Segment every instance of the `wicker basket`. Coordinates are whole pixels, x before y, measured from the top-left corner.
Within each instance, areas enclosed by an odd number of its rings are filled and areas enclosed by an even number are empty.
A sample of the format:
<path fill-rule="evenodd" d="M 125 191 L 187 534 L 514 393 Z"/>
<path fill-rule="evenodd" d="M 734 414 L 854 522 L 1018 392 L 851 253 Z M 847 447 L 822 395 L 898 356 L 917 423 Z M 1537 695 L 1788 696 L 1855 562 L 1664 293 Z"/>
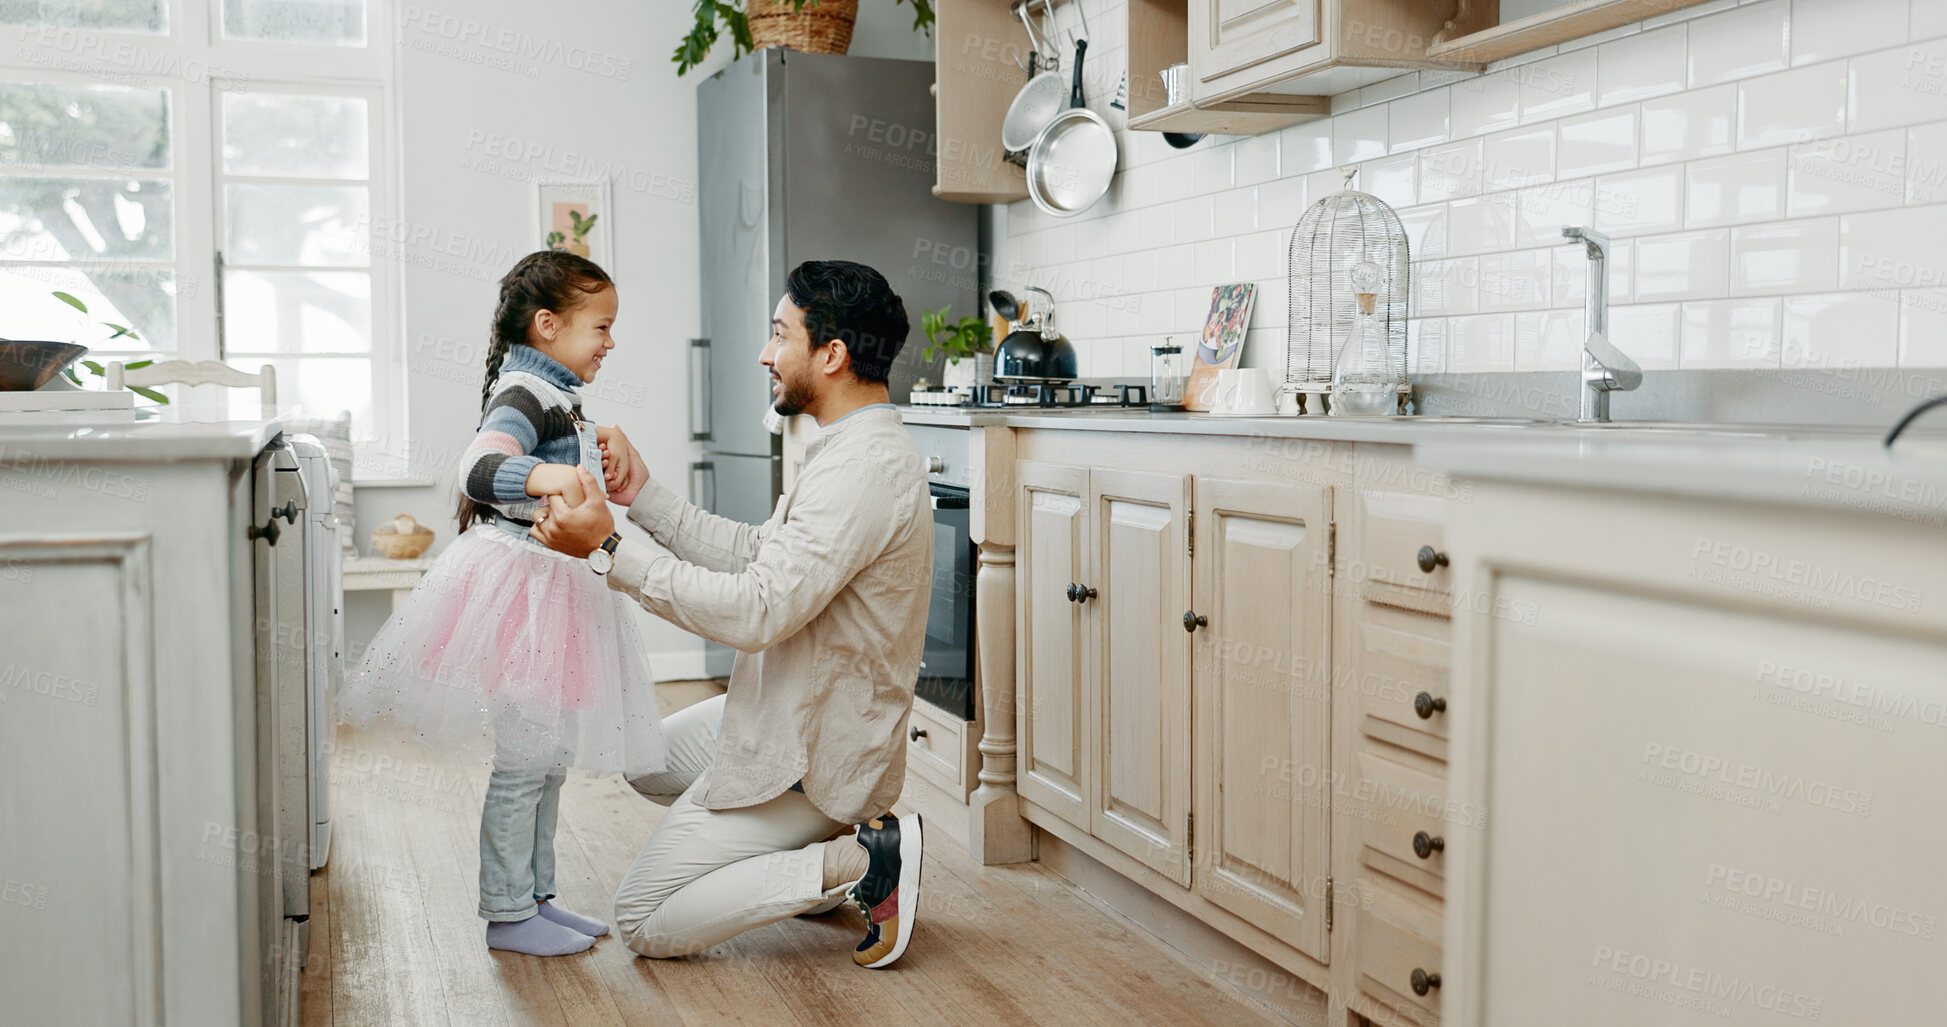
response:
<path fill-rule="evenodd" d="M 808 0 L 803 10 L 794 10 L 793 0 L 775 3 L 753 0 L 746 11 L 754 48 L 785 47 L 802 52 L 841 55 L 847 52 L 857 16 L 858 0 Z"/>
<path fill-rule="evenodd" d="M 406 514 L 402 514 L 371 532 L 370 536 L 374 549 L 389 559 L 414 559 L 422 555 L 431 545 L 436 534 Z"/>

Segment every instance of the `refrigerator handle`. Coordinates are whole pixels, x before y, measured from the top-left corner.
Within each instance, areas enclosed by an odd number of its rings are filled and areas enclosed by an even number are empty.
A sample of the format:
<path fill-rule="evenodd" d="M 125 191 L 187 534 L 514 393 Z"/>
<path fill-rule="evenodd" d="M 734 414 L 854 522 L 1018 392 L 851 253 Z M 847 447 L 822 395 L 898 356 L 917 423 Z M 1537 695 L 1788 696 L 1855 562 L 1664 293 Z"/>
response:
<path fill-rule="evenodd" d="M 693 504 L 706 511 L 715 512 L 717 504 L 715 469 L 714 462 L 704 461 L 690 464 L 691 486 L 691 499 Z"/>
<path fill-rule="evenodd" d="M 689 382 L 690 436 L 693 441 L 713 441 L 713 429 L 711 409 L 712 383 L 712 353 L 710 339 L 694 338 L 690 340 Z"/>

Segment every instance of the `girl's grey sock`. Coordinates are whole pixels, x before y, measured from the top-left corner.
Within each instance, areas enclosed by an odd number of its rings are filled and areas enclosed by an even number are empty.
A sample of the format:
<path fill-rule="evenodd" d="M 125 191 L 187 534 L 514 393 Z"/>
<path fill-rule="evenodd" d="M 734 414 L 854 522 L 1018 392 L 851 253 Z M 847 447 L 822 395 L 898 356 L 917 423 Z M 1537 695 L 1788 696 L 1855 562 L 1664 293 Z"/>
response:
<path fill-rule="evenodd" d="M 593 946 L 594 938 L 536 914 L 526 920 L 511 922 L 488 922 L 486 929 L 486 938 L 489 948 L 542 956 L 559 956 L 583 951 Z"/>
<path fill-rule="evenodd" d="M 608 925 L 603 921 L 570 911 L 543 900 L 537 907 L 538 915 L 560 925 L 565 926 L 590 937 L 604 937 L 609 931 Z"/>

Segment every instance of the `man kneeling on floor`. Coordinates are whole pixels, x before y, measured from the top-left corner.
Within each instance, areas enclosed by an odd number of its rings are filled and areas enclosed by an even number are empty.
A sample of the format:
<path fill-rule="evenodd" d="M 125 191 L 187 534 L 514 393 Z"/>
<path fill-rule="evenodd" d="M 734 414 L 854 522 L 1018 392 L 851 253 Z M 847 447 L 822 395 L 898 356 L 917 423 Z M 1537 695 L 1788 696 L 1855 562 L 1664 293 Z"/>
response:
<path fill-rule="evenodd" d="M 811 261 L 791 271 L 760 361 L 769 371 L 777 413 L 811 415 L 821 427 L 801 470 L 764 526 L 749 525 L 704 512 L 655 481 L 624 440 L 629 467 L 617 495 L 654 542 L 622 540 L 593 477 L 583 483 L 588 500 L 572 508 L 556 497 L 536 518 L 535 537 L 560 552 L 584 558 L 616 588 L 677 626 L 740 650 L 724 695 L 687 708 L 664 720 L 670 769 L 629 782 L 667 809 L 617 888 L 615 914 L 621 937 L 640 955 L 668 958 L 695 953 L 754 928 L 856 899 L 869 923 L 853 959 L 864 967 L 885 967 L 903 955 L 913 931 L 921 866 L 921 818 L 887 814 L 904 784 L 906 727 L 921 658 L 932 567 L 933 528 L 929 492 L 914 443 L 889 400 L 887 375 L 910 330 L 903 303 L 876 270 L 846 261 Z"/>

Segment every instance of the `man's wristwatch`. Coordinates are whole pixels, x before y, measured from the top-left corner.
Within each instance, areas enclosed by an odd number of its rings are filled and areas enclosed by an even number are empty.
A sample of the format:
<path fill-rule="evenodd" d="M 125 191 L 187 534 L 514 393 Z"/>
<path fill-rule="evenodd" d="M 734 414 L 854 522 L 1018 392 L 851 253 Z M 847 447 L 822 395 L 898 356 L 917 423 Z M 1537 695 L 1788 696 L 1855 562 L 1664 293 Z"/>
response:
<path fill-rule="evenodd" d="M 615 532 L 606 538 L 598 548 L 590 553 L 587 558 L 591 568 L 596 574 L 605 575 L 614 567 L 614 553 L 622 538 L 619 532 Z"/>

